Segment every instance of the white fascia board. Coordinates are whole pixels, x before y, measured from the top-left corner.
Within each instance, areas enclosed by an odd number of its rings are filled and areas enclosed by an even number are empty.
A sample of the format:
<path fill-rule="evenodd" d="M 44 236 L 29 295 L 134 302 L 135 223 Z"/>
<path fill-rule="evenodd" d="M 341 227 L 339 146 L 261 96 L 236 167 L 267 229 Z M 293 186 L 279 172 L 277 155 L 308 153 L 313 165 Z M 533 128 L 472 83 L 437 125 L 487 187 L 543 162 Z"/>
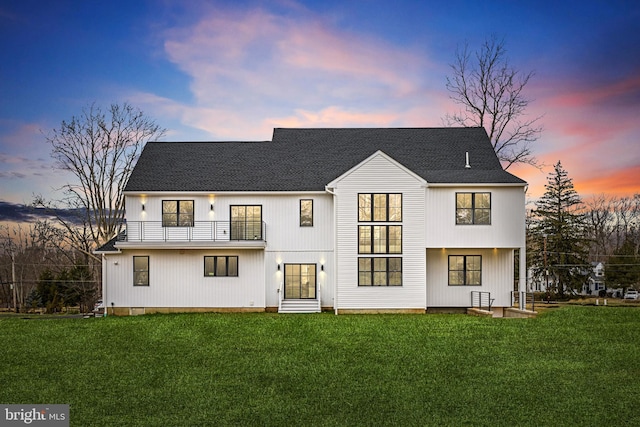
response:
<path fill-rule="evenodd" d="M 427 183 L 426 187 L 488 187 L 526 187 L 529 185 L 525 183 Z"/>
<path fill-rule="evenodd" d="M 333 188 L 337 187 L 338 183 L 360 168 L 364 165 L 369 162 L 373 159 L 380 156 L 387 160 L 395 166 L 411 176 L 422 185 L 426 187 L 427 182 L 421 177 L 409 169 L 404 166 L 388 155 L 381 150 L 377 150 L 376 152 L 347 171 L 328 184 L 326 184 L 325 188 Z"/>

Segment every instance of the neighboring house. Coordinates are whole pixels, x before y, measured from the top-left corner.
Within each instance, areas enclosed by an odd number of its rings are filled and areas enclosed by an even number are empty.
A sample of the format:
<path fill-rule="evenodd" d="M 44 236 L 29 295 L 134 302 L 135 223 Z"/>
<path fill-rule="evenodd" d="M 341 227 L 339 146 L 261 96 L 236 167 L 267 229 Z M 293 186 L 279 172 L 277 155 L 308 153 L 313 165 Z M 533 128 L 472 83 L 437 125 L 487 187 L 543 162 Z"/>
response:
<path fill-rule="evenodd" d="M 544 269 L 540 271 L 536 268 L 530 268 L 528 275 L 528 280 L 530 292 L 553 292 L 557 287 L 556 281 L 556 277 L 554 273 Z M 547 275 L 544 275 L 546 271 Z"/>
<path fill-rule="evenodd" d="M 593 295 L 598 296 L 602 290 L 603 294 L 606 290 L 605 281 L 605 269 L 603 263 L 599 262 L 597 263 L 592 263 L 592 269 L 591 274 L 589 274 L 586 282 L 583 286 L 582 293 L 584 295 Z"/>
<path fill-rule="evenodd" d="M 109 314 L 123 315 L 140 313 L 182 311 L 271 311 L 308 312 L 331 309 L 338 313 L 361 312 L 421 312 L 472 306 L 472 292 L 490 297 L 497 316 L 512 303 L 515 252 L 520 251 L 521 292 L 525 290 L 525 198 L 526 182 L 503 170 L 483 128 L 453 128 L 343 129 L 275 129 L 272 142 L 154 142 L 146 144 L 126 187 L 126 230 L 96 252 L 103 256 L 103 300 Z"/>

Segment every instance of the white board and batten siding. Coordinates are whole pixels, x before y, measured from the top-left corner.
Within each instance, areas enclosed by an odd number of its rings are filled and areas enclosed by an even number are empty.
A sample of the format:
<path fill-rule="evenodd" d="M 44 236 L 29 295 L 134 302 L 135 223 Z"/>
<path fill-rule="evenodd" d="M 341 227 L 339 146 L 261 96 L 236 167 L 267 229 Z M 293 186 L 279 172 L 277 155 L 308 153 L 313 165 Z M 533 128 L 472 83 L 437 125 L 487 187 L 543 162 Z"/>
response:
<path fill-rule="evenodd" d="M 206 307 L 211 308 L 252 307 L 264 307 L 265 301 L 264 267 L 263 254 L 261 250 L 186 250 L 125 250 L 122 254 L 106 255 L 107 279 L 109 286 L 104 295 L 104 303 L 109 308 L 112 303 L 116 307 Z M 204 257 L 214 255 L 238 255 L 238 277 L 213 277 L 204 275 Z M 149 256 L 149 286 L 133 286 L 133 256 Z"/>
<path fill-rule="evenodd" d="M 429 307 L 471 307 L 471 291 L 490 292 L 494 307 L 503 307 L 511 305 L 511 291 L 513 287 L 513 250 L 509 249 L 444 249 L 427 249 L 427 300 Z M 448 255 L 480 255 L 482 259 L 481 286 L 449 286 L 448 281 Z"/>
<path fill-rule="evenodd" d="M 320 298 L 323 306 L 333 306 L 334 285 L 332 272 L 333 268 L 334 249 L 333 238 L 334 227 L 333 220 L 333 197 L 325 192 L 311 192 L 307 193 L 273 195 L 255 199 L 263 202 L 263 218 L 267 225 L 267 246 L 264 252 L 265 266 L 264 276 L 266 281 L 266 307 L 277 307 L 279 298 L 278 290 L 283 289 L 285 264 L 316 264 L 316 285 L 320 291 Z M 313 226 L 300 226 L 300 202 L 302 200 L 313 200 Z M 277 265 L 282 266 L 278 272 Z"/>
<path fill-rule="evenodd" d="M 425 205 L 424 180 L 409 171 L 382 152 L 378 152 L 327 186 L 335 191 L 336 216 L 337 300 L 335 309 L 425 309 L 425 272 L 424 211 Z M 402 247 L 402 255 L 391 254 L 387 256 L 402 256 L 403 280 L 402 286 L 358 286 L 358 193 L 402 193 L 402 199 Z"/>
<path fill-rule="evenodd" d="M 315 250 L 324 251 L 333 249 L 333 198 L 325 192 L 309 192 L 307 193 L 286 193 L 236 193 L 232 194 L 222 193 L 206 195 L 198 194 L 191 195 L 187 193 L 173 194 L 163 194 L 131 195 L 127 197 L 127 218 L 131 221 L 162 221 L 162 200 L 194 200 L 194 221 L 230 221 L 231 205 L 258 205 L 262 207 L 262 219 L 266 225 L 266 239 L 269 250 Z M 310 227 L 300 227 L 300 203 L 302 199 L 313 199 L 313 208 L 314 224 Z M 145 210 L 140 209 L 144 203 Z"/>
<path fill-rule="evenodd" d="M 430 186 L 426 191 L 426 246 L 430 248 L 519 248 L 525 246 L 525 192 L 523 186 L 451 187 L 440 187 Z M 491 194 L 491 225 L 456 225 L 456 192 L 487 192 Z"/>
<path fill-rule="evenodd" d="M 231 283 L 234 287 L 228 289 L 223 285 L 212 294 L 209 288 L 182 288 L 185 307 L 276 307 L 278 303 L 278 289 L 282 286 L 285 263 L 298 263 L 317 264 L 317 280 L 324 305 L 332 306 L 334 291 L 332 274 L 334 257 L 333 233 L 333 196 L 323 192 L 302 192 L 298 193 L 229 193 L 203 194 L 195 193 L 128 195 L 127 200 L 127 218 L 132 221 L 154 221 L 159 224 L 162 219 L 162 200 L 194 200 L 194 221 L 214 221 L 229 222 L 231 205 L 258 205 L 262 207 L 262 219 L 266 225 L 266 249 L 257 250 L 226 251 L 221 249 L 206 251 L 206 255 L 239 255 L 239 278 L 205 278 L 204 283 Z M 152 277 L 160 274 L 171 278 L 178 270 L 186 274 L 182 279 L 172 278 L 176 281 L 202 281 L 204 252 L 187 248 L 188 257 L 175 250 L 134 251 L 128 250 L 121 255 L 110 255 L 109 258 L 126 258 L 125 263 L 131 263 L 133 255 L 146 255 L 153 253 L 150 268 Z M 121 278 L 123 268 L 112 271 L 113 264 L 109 264 L 107 272 L 110 276 L 109 283 L 117 276 L 116 283 L 125 284 L 110 291 L 119 301 L 109 299 L 118 305 L 127 306 L 178 306 L 178 302 L 168 303 L 161 298 L 163 292 L 171 296 L 173 289 L 163 279 L 150 286 L 165 289 L 156 295 L 155 291 L 132 288 L 132 264 L 126 268 L 126 274 Z M 302 199 L 313 199 L 313 226 L 300 226 L 300 203 Z M 277 271 L 277 264 L 281 264 L 281 273 Z M 191 277 L 194 267 L 197 273 Z"/>
<path fill-rule="evenodd" d="M 471 291 L 490 292 L 494 307 L 511 306 L 511 294 L 514 284 L 514 250 L 525 248 L 525 192 L 523 186 L 476 186 L 442 187 L 432 186 L 427 189 L 426 232 L 427 260 L 427 303 L 429 307 L 467 307 L 471 305 Z M 491 196 L 491 225 L 456 225 L 456 192 L 489 192 Z M 482 255 L 482 286 L 449 286 L 448 281 L 448 259 L 449 255 Z"/>
<path fill-rule="evenodd" d="M 314 250 L 300 251 L 277 251 L 266 251 L 265 256 L 266 298 L 266 307 L 277 307 L 279 302 L 279 296 L 278 291 L 282 292 L 284 288 L 284 279 L 285 264 L 316 264 L 316 283 L 322 307 L 333 307 L 334 292 L 333 275 L 334 268 L 333 259 L 333 251 L 318 251 Z M 277 264 L 281 264 L 281 270 L 277 269 Z"/>

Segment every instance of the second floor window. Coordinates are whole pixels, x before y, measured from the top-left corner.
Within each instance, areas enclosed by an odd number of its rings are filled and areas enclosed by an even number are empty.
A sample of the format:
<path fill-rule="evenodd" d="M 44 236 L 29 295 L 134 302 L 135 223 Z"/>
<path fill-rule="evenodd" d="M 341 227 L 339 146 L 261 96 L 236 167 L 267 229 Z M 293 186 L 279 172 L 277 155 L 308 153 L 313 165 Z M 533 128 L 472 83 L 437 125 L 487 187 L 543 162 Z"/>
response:
<path fill-rule="evenodd" d="M 300 226 L 313 226 L 313 199 L 300 199 Z"/>
<path fill-rule="evenodd" d="M 162 223 L 163 227 L 194 227 L 194 200 L 162 200 Z"/>
<path fill-rule="evenodd" d="M 402 253 L 402 226 L 396 225 L 359 225 L 359 254 L 377 253 L 382 254 L 398 254 Z"/>
<path fill-rule="evenodd" d="M 480 193 L 456 193 L 456 225 L 491 225 L 491 193 L 485 192 Z"/>
<path fill-rule="evenodd" d="M 231 240 L 262 240 L 262 207 L 259 205 L 233 205 L 230 207 L 231 211 Z"/>

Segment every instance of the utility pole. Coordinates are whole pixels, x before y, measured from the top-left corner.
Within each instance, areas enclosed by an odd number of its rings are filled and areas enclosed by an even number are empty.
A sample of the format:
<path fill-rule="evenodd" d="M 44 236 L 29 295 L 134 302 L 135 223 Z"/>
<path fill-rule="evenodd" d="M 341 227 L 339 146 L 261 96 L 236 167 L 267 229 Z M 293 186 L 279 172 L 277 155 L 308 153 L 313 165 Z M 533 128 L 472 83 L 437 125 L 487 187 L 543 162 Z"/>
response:
<path fill-rule="evenodd" d="M 17 292 L 16 285 L 15 264 L 15 258 L 13 249 L 13 247 L 11 251 L 12 273 L 12 282 L 11 286 L 13 291 L 13 303 L 15 312 L 17 313 L 19 312 L 17 304 Z"/>
<path fill-rule="evenodd" d="M 544 234 L 544 249 L 543 249 L 545 276 L 545 292 L 549 292 L 549 274 L 547 260 L 547 234 Z"/>
<path fill-rule="evenodd" d="M 13 296 L 13 304 L 14 310 L 17 314 L 19 312 L 17 304 L 17 290 L 16 285 L 15 262 L 15 253 L 13 245 L 13 242 L 10 237 L 6 236 L 6 237 L 2 236 L 1 238 L 9 242 L 5 249 L 8 247 L 10 252 L 9 252 L 11 259 L 11 271 L 12 275 L 11 284 L 11 288 Z"/>

